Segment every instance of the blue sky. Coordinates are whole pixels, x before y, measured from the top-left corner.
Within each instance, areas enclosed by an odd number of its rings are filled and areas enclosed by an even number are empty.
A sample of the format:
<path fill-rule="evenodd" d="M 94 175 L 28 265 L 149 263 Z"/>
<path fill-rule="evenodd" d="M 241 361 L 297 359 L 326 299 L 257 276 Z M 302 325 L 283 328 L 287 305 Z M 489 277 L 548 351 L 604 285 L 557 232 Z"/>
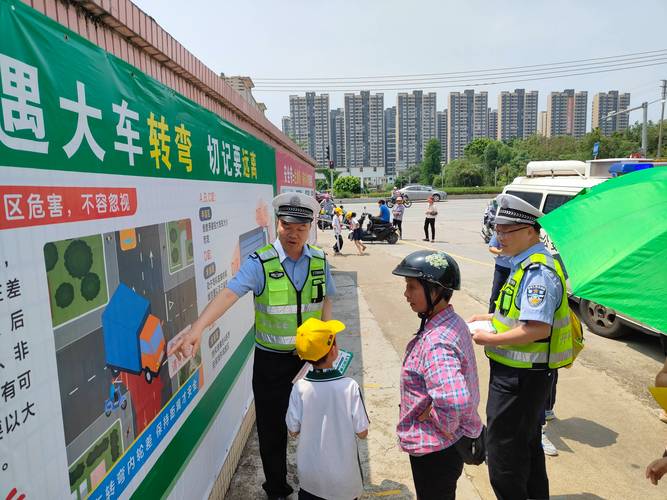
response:
<path fill-rule="evenodd" d="M 241 74 L 257 78 L 346 77 L 440 73 L 550 63 L 663 49 L 667 48 L 665 33 L 667 2 L 663 0 L 636 0 L 632 2 L 617 0 L 471 0 L 461 1 L 329 0 L 247 0 L 239 2 L 224 2 L 209 0 L 190 0 L 186 2 L 166 2 L 158 0 L 134 0 L 136 4 L 214 71 L 230 75 Z M 548 91 L 570 88 L 589 91 L 589 124 L 593 94 L 614 88 L 632 93 L 631 106 L 658 98 L 660 79 L 667 79 L 667 63 L 657 66 L 614 72 L 475 88 L 489 91 L 489 106 L 496 109 L 498 92 L 517 87 L 540 91 L 540 110 L 545 110 Z M 268 105 L 267 116 L 280 127 L 280 117 L 289 114 L 288 93 L 255 90 L 256 98 Z M 463 85 L 459 88 L 437 89 L 439 110 L 445 109 L 448 92 L 467 88 Z M 343 92 L 329 92 L 332 108 L 342 106 Z M 385 108 L 395 104 L 396 91 L 384 91 Z M 660 104 L 649 105 L 649 119 L 659 119 Z M 630 122 L 641 120 L 641 110 L 631 113 Z"/>

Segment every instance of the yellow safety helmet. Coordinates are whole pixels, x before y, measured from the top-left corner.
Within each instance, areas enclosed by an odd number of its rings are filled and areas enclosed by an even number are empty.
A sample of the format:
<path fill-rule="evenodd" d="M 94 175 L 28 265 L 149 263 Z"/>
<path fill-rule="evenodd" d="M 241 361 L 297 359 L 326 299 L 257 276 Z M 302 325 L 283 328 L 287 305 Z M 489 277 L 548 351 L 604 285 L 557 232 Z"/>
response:
<path fill-rule="evenodd" d="M 334 211 L 337 214 L 342 214 L 343 212 L 343 211 L 340 207 L 336 207 Z"/>

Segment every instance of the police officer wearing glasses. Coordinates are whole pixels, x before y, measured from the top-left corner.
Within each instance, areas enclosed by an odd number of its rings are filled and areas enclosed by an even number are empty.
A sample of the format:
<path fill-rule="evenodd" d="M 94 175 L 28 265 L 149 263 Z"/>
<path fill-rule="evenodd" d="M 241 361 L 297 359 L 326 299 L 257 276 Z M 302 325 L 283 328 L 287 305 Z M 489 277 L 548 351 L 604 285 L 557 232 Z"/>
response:
<path fill-rule="evenodd" d="M 286 478 L 287 430 L 285 420 L 293 379 L 305 364 L 295 353 L 296 328 L 311 317 L 326 321 L 331 319 L 331 295 L 335 294 L 335 287 L 324 253 L 320 248 L 307 244 L 313 219 L 319 212 L 319 206 L 314 198 L 298 193 L 285 193 L 274 197 L 273 205 L 278 221 L 278 238 L 274 243 L 259 249 L 248 258 L 228 285 L 204 310 L 185 337 L 170 350 L 179 357 L 189 356 L 199 348 L 204 329 L 218 319 L 241 297 L 251 290 L 254 294 L 255 314 L 255 348 L 252 385 L 255 402 L 260 453 L 266 481 L 262 485 L 269 499 L 279 499 L 288 497 L 293 491 Z"/>
<path fill-rule="evenodd" d="M 564 274 L 560 266 L 540 240 L 540 227 L 536 220 L 544 214 L 530 204 L 515 196 L 503 194 L 498 196 L 498 208 L 495 221 L 497 237 L 503 254 L 510 257 L 511 272 L 496 301 L 495 313 L 472 316 L 469 321 L 491 320 L 494 331 L 474 330 L 473 341 L 485 347 L 485 352 L 490 361 L 490 381 L 487 405 L 487 446 L 490 480 L 497 498 L 503 500 L 549 499 L 549 487 L 544 454 L 541 443 L 541 421 L 555 369 L 572 363 L 572 336 Z"/>

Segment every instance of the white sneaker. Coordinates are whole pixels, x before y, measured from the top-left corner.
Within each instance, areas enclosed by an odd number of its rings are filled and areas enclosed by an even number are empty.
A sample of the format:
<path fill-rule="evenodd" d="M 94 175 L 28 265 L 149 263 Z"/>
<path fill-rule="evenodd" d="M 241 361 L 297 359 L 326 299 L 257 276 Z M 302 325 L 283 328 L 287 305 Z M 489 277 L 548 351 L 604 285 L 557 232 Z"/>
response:
<path fill-rule="evenodd" d="M 545 410 L 545 420 L 548 421 L 553 420 L 556 418 L 555 414 L 553 410 Z"/>
<path fill-rule="evenodd" d="M 544 430 L 542 430 L 541 442 L 543 449 L 545 455 L 550 456 L 557 456 L 559 455 L 558 451 L 552 442 L 547 437 Z"/>

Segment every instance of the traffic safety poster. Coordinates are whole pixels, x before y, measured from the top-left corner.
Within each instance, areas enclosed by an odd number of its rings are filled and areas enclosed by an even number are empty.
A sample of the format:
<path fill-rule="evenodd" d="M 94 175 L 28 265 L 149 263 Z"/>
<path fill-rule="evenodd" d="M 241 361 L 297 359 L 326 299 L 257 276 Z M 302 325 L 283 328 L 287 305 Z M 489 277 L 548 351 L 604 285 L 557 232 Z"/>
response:
<path fill-rule="evenodd" d="M 181 363 L 167 356 L 168 347 L 185 332 L 202 309 L 223 288 L 246 256 L 275 237 L 271 200 L 276 188 L 276 162 L 274 149 L 18 1 L 0 0 L 0 251 L 0 497 L 96 499 L 163 496 L 202 497 L 222 463 L 251 400 L 249 362 L 253 344 L 253 297 L 244 297 L 205 333 L 200 351 Z"/>

